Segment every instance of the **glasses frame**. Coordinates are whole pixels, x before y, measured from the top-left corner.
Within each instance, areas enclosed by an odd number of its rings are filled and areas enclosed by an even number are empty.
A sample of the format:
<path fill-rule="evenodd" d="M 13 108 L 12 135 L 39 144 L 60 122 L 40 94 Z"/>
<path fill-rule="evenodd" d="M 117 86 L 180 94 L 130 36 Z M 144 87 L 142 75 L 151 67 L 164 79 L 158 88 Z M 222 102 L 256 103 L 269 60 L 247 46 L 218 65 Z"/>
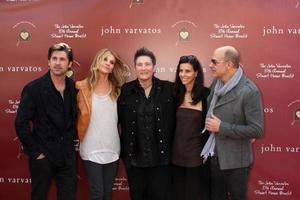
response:
<path fill-rule="evenodd" d="M 211 59 L 211 63 L 213 63 L 215 65 L 225 62 L 228 62 L 228 60 L 223 60 L 219 61 L 215 59 Z"/>

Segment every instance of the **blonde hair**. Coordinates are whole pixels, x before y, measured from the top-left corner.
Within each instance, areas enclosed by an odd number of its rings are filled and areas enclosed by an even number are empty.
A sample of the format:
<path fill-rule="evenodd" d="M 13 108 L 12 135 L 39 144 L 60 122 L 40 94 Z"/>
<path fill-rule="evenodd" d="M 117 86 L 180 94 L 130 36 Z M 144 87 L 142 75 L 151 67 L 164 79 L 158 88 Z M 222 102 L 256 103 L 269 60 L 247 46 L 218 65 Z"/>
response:
<path fill-rule="evenodd" d="M 115 60 L 114 66 L 112 71 L 113 72 L 109 74 L 109 79 L 112 83 L 112 92 L 110 93 L 110 97 L 114 100 L 116 100 L 120 94 L 120 90 L 121 86 L 125 83 L 128 72 L 128 67 L 123 62 L 119 56 L 114 51 L 107 49 L 103 49 L 99 51 L 98 52 L 94 58 L 89 71 L 88 80 L 89 85 L 91 89 L 93 89 L 99 78 L 99 73 L 98 75 L 99 69 L 99 64 L 109 55 L 110 55 L 114 56 Z"/>

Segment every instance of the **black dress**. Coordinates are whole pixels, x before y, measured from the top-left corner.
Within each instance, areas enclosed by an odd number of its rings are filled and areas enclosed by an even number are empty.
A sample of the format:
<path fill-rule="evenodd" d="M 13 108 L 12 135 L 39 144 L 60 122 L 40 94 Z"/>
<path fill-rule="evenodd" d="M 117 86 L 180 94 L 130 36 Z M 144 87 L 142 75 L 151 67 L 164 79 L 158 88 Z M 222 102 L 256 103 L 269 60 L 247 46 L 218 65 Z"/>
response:
<path fill-rule="evenodd" d="M 207 165 L 202 164 L 202 160 L 200 156 L 200 153 L 203 147 L 204 141 L 206 138 L 201 135 L 201 132 L 204 126 L 203 114 L 202 111 L 188 108 L 178 107 L 176 115 L 176 128 L 174 138 L 172 154 L 172 161 L 173 167 L 172 171 L 173 183 L 173 199 L 177 200 L 198 200 L 209 199 L 209 169 Z"/>

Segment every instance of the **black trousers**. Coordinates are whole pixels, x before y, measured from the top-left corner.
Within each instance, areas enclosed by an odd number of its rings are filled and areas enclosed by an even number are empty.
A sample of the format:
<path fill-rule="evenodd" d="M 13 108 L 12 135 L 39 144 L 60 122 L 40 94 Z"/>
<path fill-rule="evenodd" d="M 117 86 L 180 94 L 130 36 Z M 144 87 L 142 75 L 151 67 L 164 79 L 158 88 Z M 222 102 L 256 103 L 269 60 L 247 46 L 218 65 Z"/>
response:
<path fill-rule="evenodd" d="M 92 200 L 111 200 L 112 190 L 113 184 L 117 173 L 118 161 L 106 164 L 99 164 L 91 161 L 85 160 L 83 160 L 84 167 L 86 175 L 87 175 L 89 186 L 89 199 Z"/>
<path fill-rule="evenodd" d="M 172 170 L 172 200 L 209 200 L 210 198 L 210 178 L 209 167 L 207 163 L 206 164 L 196 167 L 183 167 L 175 165 L 173 165 Z"/>
<path fill-rule="evenodd" d="M 76 191 L 77 180 L 76 173 L 76 165 L 75 158 L 73 164 L 66 166 L 57 166 L 52 163 L 46 158 L 38 160 L 29 160 L 29 167 L 31 178 L 32 191 L 31 192 L 31 200 L 47 200 L 47 196 L 52 180 L 54 179 L 57 189 L 57 200 L 74 200 Z"/>
<path fill-rule="evenodd" d="M 135 167 L 127 168 L 127 174 L 130 191 L 131 200 L 170 200 L 170 194 L 171 170 L 170 166 L 158 166 L 156 167 Z"/>
<path fill-rule="evenodd" d="M 249 167 L 232 169 L 224 170 L 220 170 L 218 159 L 218 158 L 215 156 L 210 159 L 211 173 L 211 190 L 212 200 L 246 200 L 247 198 L 247 191 L 248 181 Z"/>

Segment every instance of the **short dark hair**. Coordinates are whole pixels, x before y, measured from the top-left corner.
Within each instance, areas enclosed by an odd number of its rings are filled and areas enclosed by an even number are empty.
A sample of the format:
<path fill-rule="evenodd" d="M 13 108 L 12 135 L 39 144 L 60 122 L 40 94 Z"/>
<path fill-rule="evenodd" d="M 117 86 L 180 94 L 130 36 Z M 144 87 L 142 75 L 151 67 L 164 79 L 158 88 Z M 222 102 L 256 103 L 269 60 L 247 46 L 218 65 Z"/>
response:
<path fill-rule="evenodd" d="M 177 100 L 177 106 L 179 106 L 183 103 L 185 92 L 186 94 L 186 89 L 184 85 L 182 83 L 179 76 L 180 66 L 181 64 L 185 63 L 189 63 L 193 68 L 193 70 L 197 72 L 197 75 L 191 92 L 192 100 L 192 105 L 195 105 L 201 101 L 204 97 L 204 76 L 202 67 L 199 61 L 196 56 L 192 55 L 188 55 L 190 56 L 181 56 L 178 65 L 177 64 L 176 74 L 174 86 L 174 94 Z"/>
<path fill-rule="evenodd" d="M 139 49 L 135 52 L 134 59 L 134 64 L 136 64 L 136 61 L 138 57 L 142 56 L 146 56 L 150 57 L 151 60 L 153 65 L 156 65 L 156 58 L 153 52 L 148 49 L 144 47 L 143 47 Z"/>
<path fill-rule="evenodd" d="M 235 68 L 238 68 L 240 64 L 240 54 L 237 50 L 233 49 L 227 49 L 224 53 L 224 59 L 228 61 L 231 61 L 233 63 Z"/>
<path fill-rule="evenodd" d="M 69 62 L 72 62 L 73 60 L 73 54 L 72 49 L 68 44 L 64 43 L 57 43 L 59 44 L 55 44 L 50 47 L 49 46 L 48 55 L 48 59 L 49 61 L 54 51 L 62 51 L 66 52 Z"/>

